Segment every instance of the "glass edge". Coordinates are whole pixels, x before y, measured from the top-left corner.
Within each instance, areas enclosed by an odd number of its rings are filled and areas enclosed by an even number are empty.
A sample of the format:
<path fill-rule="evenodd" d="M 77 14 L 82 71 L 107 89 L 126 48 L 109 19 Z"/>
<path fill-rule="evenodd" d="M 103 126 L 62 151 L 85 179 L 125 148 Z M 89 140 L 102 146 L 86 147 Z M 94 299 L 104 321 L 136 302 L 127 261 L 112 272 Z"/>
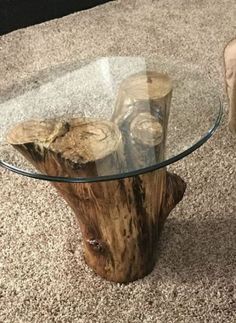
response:
<path fill-rule="evenodd" d="M 17 174 L 31 178 L 53 182 L 76 183 L 89 183 L 106 181 L 119 180 L 140 175 L 160 169 L 176 162 L 182 159 L 187 156 L 200 147 L 211 138 L 220 124 L 223 114 L 223 105 L 221 99 L 219 99 L 219 109 L 218 114 L 213 126 L 194 144 L 187 149 L 180 153 L 166 160 L 155 165 L 149 166 L 141 169 L 119 174 L 110 175 L 102 176 L 87 178 L 74 178 L 62 177 L 50 176 L 42 174 L 28 172 L 20 169 L 7 163 L 0 161 L 0 166 L 13 172 Z"/>

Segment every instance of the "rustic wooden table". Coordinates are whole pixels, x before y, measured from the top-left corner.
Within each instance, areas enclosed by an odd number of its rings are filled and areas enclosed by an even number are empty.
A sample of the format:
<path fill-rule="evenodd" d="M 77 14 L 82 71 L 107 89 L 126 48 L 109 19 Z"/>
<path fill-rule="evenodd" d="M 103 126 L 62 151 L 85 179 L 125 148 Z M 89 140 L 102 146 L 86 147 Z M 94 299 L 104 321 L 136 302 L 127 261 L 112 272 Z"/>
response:
<path fill-rule="evenodd" d="M 36 76 L 37 82 L 31 79 L 13 93 L 1 99 L 0 108 L 1 131 L 0 142 L 1 146 L 0 155 L 1 165 L 17 173 L 31 177 L 50 181 L 76 214 L 83 238 L 85 260 L 94 271 L 106 279 L 117 282 L 128 282 L 141 278 L 150 273 L 155 264 L 157 250 L 156 246 L 163 225 L 169 213 L 182 198 L 186 187 L 184 181 L 177 175 L 168 172 L 166 166 L 184 157 L 202 145 L 213 134 L 221 119 L 222 109 L 215 88 L 211 93 L 204 91 L 204 82 L 208 80 L 194 67 L 177 69 L 175 65 L 136 57 L 113 57 L 61 67 L 57 70 L 44 73 Z"/>

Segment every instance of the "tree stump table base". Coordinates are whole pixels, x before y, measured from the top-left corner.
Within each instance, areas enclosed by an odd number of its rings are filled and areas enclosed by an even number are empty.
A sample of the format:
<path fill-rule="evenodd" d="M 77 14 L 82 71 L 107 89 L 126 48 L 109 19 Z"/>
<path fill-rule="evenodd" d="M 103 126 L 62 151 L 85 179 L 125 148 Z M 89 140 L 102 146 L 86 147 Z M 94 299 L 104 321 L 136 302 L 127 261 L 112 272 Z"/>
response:
<path fill-rule="evenodd" d="M 165 221 L 170 212 L 182 198 L 185 190 L 186 186 L 181 178 L 162 169 L 142 175 L 123 179 L 104 182 L 90 183 L 53 183 L 53 185 L 63 197 L 75 212 L 82 233 L 84 246 L 84 254 L 86 262 L 97 274 L 108 280 L 121 283 L 125 283 L 133 281 L 143 277 L 151 272 L 155 264 L 158 238 Z"/>
<path fill-rule="evenodd" d="M 84 183 L 52 182 L 52 184 L 75 212 L 83 236 L 84 252 L 86 262 L 97 274 L 111 281 L 125 283 L 141 278 L 150 273 L 155 263 L 157 242 L 160 232 L 169 213 L 182 198 L 185 190 L 186 185 L 180 177 L 167 172 L 165 167 L 161 169 L 140 175 L 117 180 Z M 40 172 L 54 176 L 77 177 L 96 176 L 105 169 L 111 172 L 121 172 L 124 167 L 124 150 L 122 146 L 122 137 L 118 128 L 113 122 L 80 118 L 65 121 L 52 120 L 36 121 L 29 121 L 18 124 L 8 134 L 8 142 L 24 155 Z"/>

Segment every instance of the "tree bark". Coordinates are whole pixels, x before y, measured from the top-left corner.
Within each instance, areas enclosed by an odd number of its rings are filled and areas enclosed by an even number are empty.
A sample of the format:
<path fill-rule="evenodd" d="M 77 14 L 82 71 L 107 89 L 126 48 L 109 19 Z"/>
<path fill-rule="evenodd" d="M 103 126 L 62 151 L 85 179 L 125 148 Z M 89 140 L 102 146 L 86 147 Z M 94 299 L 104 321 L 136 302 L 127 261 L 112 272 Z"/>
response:
<path fill-rule="evenodd" d="M 235 135 L 236 135 L 236 39 L 234 39 L 227 45 L 224 52 L 225 70 L 225 76 L 226 88 L 229 101 L 229 128 L 231 132 Z"/>
<path fill-rule="evenodd" d="M 98 275 L 115 282 L 126 283 L 143 277 L 152 271 L 156 258 L 156 246 L 160 231 L 168 214 L 183 197 L 186 185 L 180 177 L 170 174 L 164 169 L 128 178 L 103 182 L 85 183 L 51 182 L 52 184 L 75 212 L 83 237 L 85 261 Z M 114 122 L 77 118 L 64 121 L 59 120 L 29 121 L 16 125 L 7 135 L 8 142 L 24 155 L 39 171 L 53 176 L 88 177 L 106 174 L 122 173 L 126 168 L 121 131 Z M 153 123 L 154 139 L 145 133 L 145 140 L 156 146 L 158 138 L 163 138 L 163 133 L 160 134 L 160 123 L 147 116 L 148 123 Z M 131 129 L 137 138 L 143 137 L 140 115 L 136 115 L 131 124 Z"/>
<path fill-rule="evenodd" d="M 157 242 L 162 228 L 166 218 L 170 212 L 182 198 L 185 190 L 186 184 L 177 176 L 169 173 L 164 169 L 146 174 L 129 178 L 104 182 L 76 184 L 78 183 L 52 183 L 54 185 L 74 211 L 77 217 L 83 237 L 84 245 L 84 253 L 87 264 L 99 275 L 108 280 L 121 283 L 125 283 L 140 279 L 151 272 L 155 264 L 157 253 Z"/>

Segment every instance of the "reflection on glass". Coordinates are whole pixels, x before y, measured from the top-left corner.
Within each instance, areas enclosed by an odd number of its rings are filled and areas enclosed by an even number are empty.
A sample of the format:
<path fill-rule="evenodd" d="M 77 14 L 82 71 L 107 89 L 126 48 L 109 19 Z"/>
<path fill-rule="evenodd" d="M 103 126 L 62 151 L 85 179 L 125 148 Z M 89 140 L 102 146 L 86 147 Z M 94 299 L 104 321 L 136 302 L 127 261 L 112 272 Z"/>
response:
<path fill-rule="evenodd" d="M 220 112 L 217 91 L 206 89 L 205 84 L 209 81 L 193 66 L 189 69 L 177 67 L 168 63 L 132 57 L 114 57 L 101 59 L 90 63 L 68 66 L 62 66 L 57 70 L 43 72 L 35 77 L 37 81 L 30 80 L 13 91 L 0 95 L 0 161 L 2 165 L 29 176 L 39 177 L 44 173 L 46 180 L 50 175 L 79 181 L 81 177 L 96 181 L 105 176 L 117 178 L 158 168 L 182 157 L 196 148 L 208 138 L 220 120 Z"/>

